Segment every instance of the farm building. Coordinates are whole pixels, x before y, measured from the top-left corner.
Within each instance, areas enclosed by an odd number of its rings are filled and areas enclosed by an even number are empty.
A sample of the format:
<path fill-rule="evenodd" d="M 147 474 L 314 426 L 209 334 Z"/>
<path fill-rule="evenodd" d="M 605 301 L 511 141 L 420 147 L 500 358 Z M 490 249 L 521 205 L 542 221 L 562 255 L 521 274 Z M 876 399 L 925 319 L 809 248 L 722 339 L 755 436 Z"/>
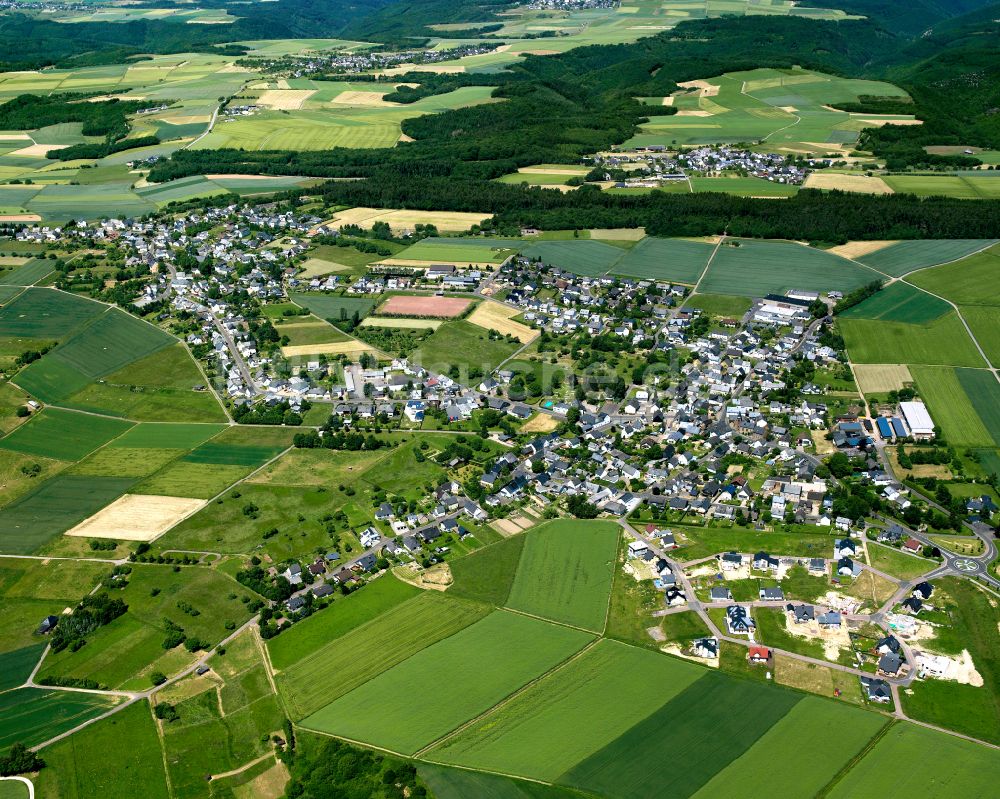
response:
<path fill-rule="evenodd" d="M 897 417 L 893 417 L 891 420 L 891 424 L 894 434 L 898 438 L 905 438 L 907 434 L 902 421 Z"/>
<path fill-rule="evenodd" d="M 919 401 L 900 402 L 900 410 L 914 439 L 925 440 L 934 438 L 934 425 L 924 403 Z"/>
<path fill-rule="evenodd" d="M 890 440 L 893 438 L 892 429 L 888 420 L 884 417 L 879 417 L 876 421 L 880 435 L 883 439 Z"/>

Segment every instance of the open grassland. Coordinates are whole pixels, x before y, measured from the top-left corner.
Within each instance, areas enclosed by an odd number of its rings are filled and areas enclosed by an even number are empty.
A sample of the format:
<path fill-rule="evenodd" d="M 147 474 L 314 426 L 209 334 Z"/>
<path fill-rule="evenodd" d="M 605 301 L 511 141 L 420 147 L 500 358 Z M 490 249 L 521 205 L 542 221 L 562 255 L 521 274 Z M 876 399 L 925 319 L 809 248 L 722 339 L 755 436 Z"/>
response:
<path fill-rule="evenodd" d="M 306 321 L 300 321 L 288 323 L 278 323 L 277 329 L 280 336 L 289 338 L 287 346 L 297 347 L 321 344 L 339 343 L 350 341 L 349 337 L 327 322 L 315 317 L 305 317 Z"/>
<path fill-rule="evenodd" d="M 717 177 L 689 177 L 691 189 L 695 192 L 718 192 L 748 197 L 769 198 L 785 198 L 793 196 L 799 192 L 799 185 L 785 184 L 766 180 L 751 176 L 724 175 Z"/>
<path fill-rule="evenodd" d="M 542 675 L 577 652 L 592 639 L 586 633 L 505 611 L 496 611 L 479 622 L 421 651 L 308 717 L 303 723 L 305 727 L 411 754 L 485 711 L 530 681 Z M 448 673 L 449 701 L 425 705 L 416 715 L 401 698 L 410 688 Z"/>
<path fill-rule="evenodd" d="M 451 366 L 478 368 L 486 375 L 515 352 L 520 345 L 503 339 L 490 339 L 488 331 L 466 320 L 448 321 L 432 333 L 411 356 L 410 360 L 438 373 L 447 373 Z"/>
<path fill-rule="evenodd" d="M 454 599 L 436 592 L 424 592 L 413 599 L 393 607 L 368 623 L 346 633 L 284 669 L 275 677 L 292 720 L 299 720 L 317 711 L 329 702 L 347 694 L 424 649 L 455 634 L 486 616 L 490 609 L 483 604 Z M 443 673 L 451 674 L 455 664 L 447 664 Z"/>
<path fill-rule="evenodd" d="M 712 778 L 694 796 L 699 797 L 726 796 L 738 795 L 745 784 L 768 784 L 781 796 L 814 796 L 855 757 L 862 752 L 870 740 L 887 721 L 877 714 L 860 712 L 856 709 L 807 696 L 775 724 L 744 753 Z M 793 750 L 802 757 L 791 759 L 785 756 Z"/>
<path fill-rule="evenodd" d="M 496 302 L 484 301 L 479 304 L 467 318 L 470 323 L 488 330 L 493 329 L 504 335 L 513 335 L 522 343 L 528 343 L 538 335 L 537 331 L 521 323 L 513 321 L 513 317 L 518 315 L 520 311 Z"/>
<path fill-rule="evenodd" d="M 74 693 L 31 688 L 22 688 L 0 694 L 0 752 L 6 752 L 13 743 L 20 742 L 30 747 L 45 741 L 71 729 L 114 706 L 115 700 L 95 694 Z"/>
<path fill-rule="evenodd" d="M 650 715 L 659 704 L 668 701 L 704 674 L 697 666 L 614 641 L 603 640 L 585 654 L 557 670 L 427 754 L 428 760 L 551 781 Z M 658 686 L 652 697 L 649 688 Z"/>
<path fill-rule="evenodd" d="M 997 780 L 1000 774 L 997 752 L 953 736 L 905 723 L 897 723 L 833 786 L 828 795 L 833 799 L 878 799 L 888 792 L 917 792 L 928 799 L 951 799 L 959 797 L 986 799 L 994 794 Z"/>
<path fill-rule="evenodd" d="M 682 561 L 693 560 L 729 551 L 754 552 L 761 550 L 779 552 L 785 555 L 807 557 L 826 557 L 832 542 L 830 535 L 817 533 L 786 533 L 766 532 L 737 528 L 728 529 L 687 527 L 671 525 L 685 540 L 677 554 Z"/>
<path fill-rule="evenodd" d="M 958 370 L 947 367 L 912 367 L 911 371 L 914 375 L 921 398 L 925 401 L 936 425 L 940 426 L 946 439 L 951 443 L 957 445 L 992 446 L 995 441 L 965 389 L 959 376 L 966 373 L 979 374 L 978 370 Z M 989 386 L 985 385 L 978 387 L 984 400 L 988 397 Z M 989 372 L 981 372 L 996 387 L 995 380 Z"/>
<path fill-rule="evenodd" d="M 690 296 L 684 303 L 685 307 L 700 309 L 708 314 L 723 317 L 740 318 L 751 308 L 751 299 L 741 296 L 698 293 Z"/>
<path fill-rule="evenodd" d="M 607 611 L 620 528 L 614 522 L 590 522 L 562 520 L 551 522 L 528 533 L 507 605 L 513 609 L 599 632 L 603 630 Z"/>
<path fill-rule="evenodd" d="M 0 510 L 0 550 L 14 554 L 32 554 L 56 536 L 77 524 L 126 491 L 135 480 L 126 478 L 58 475 L 43 483 L 35 490 Z"/>
<path fill-rule="evenodd" d="M 911 555 L 891 547 L 869 542 L 867 548 L 870 565 L 879 570 L 896 577 L 908 580 L 913 579 L 937 567 L 938 563 L 915 555 Z"/>
<path fill-rule="evenodd" d="M 332 641 L 359 627 L 409 599 L 419 595 L 420 590 L 395 578 L 391 574 L 382 577 L 361 590 L 336 600 L 332 606 L 293 626 L 267 643 L 273 667 L 278 670 L 287 669 Z"/>
<path fill-rule="evenodd" d="M 1000 285 L 997 280 L 997 276 L 1000 272 L 1000 245 L 996 245 L 958 261 L 922 271 L 907 278 L 910 282 L 961 305 L 1000 305 Z M 975 242 L 981 250 L 988 242 Z"/>
<path fill-rule="evenodd" d="M 756 297 L 771 293 L 782 293 L 791 289 L 822 291 L 836 290 L 847 292 L 872 280 L 870 272 L 846 260 L 817 249 L 790 242 L 743 240 L 727 241 L 718 250 L 699 288 L 703 292 Z"/>
<path fill-rule="evenodd" d="M 67 797 L 74 799 L 100 799 L 112 795 L 127 799 L 168 799 L 169 795 L 163 764 L 163 756 L 155 722 L 147 702 L 143 700 L 44 750 L 45 768 L 37 777 L 36 786 L 41 795 Z M 113 753 L 114 768 L 107 768 L 107 759 Z"/>
<path fill-rule="evenodd" d="M 358 313 L 359 317 L 363 318 L 371 311 L 375 304 L 375 300 L 361 297 L 342 297 L 335 295 L 312 292 L 314 293 L 292 293 L 289 298 L 295 303 L 306 308 L 321 319 L 338 321 L 350 319 L 354 313 Z"/>
<path fill-rule="evenodd" d="M 689 796 L 744 753 L 803 698 L 799 694 L 767 684 L 735 679 L 724 674 L 706 673 L 644 719 L 569 770 L 558 779 L 558 783 L 605 796 L 627 798 L 649 796 L 651 791 L 665 791 L 674 796 Z M 656 759 L 658 753 L 671 752 L 676 761 L 685 763 L 685 768 L 665 771 L 642 767 Z M 796 771 L 801 765 L 789 762 L 788 767 Z"/>
<path fill-rule="evenodd" d="M 858 261 L 887 274 L 894 276 L 900 276 L 919 269 L 959 260 L 985 249 L 994 242 L 990 240 L 944 240 L 903 241 L 858 257 Z M 913 281 L 919 285 L 925 285 L 923 281 L 929 273 L 926 273 Z"/>
<path fill-rule="evenodd" d="M 930 323 L 949 312 L 950 306 L 944 301 L 904 283 L 896 282 L 879 291 L 868 299 L 848 309 L 841 314 L 842 319 L 863 319 L 902 322 L 921 325 Z"/>
<path fill-rule="evenodd" d="M 134 487 L 137 492 L 147 494 L 155 494 L 203 499 L 211 499 L 231 485 L 249 474 L 253 469 L 241 466 L 226 466 L 208 463 L 190 463 L 182 461 L 176 461 L 151 475 L 141 483 Z"/>
<path fill-rule="evenodd" d="M 512 587 L 521 557 L 526 535 L 516 535 L 501 540 L 491 545 L 475 551 L 459 559 L 450 562 L 453 582 L 448 594 L 484 602 L 499 608 L 506 603 Z"/>
<path fill-rule="evenodd" d="M 105 312 L 107 307 L 94 301 L 50 289 L 32 288 L 22 293 L 15 299 L 0 309 L 0 336 L 52 339 L 61 339 L 94 317 Z"/>
<path fill-rule="evenodd" d="M 30 421 L 0 440 L 0 448 L 49 458 L 76 461 L 128 430 L 132 425 L 128 422 L 53 408 L 47 408 L 33 417 Z"/>
<path fill-rule="evenodd" d="M 334 451 L 323 449 L 290 449 L 279 459 L 253 476 L 247 483 L 260 484 L 273 484 L 285 486 L 327 486 L 357 477 L 375 464 L 392 454 L 385 451 Z"/>
<path fill-rule="evenodd" d="M 108 686 L 118 687 L 133 681 L 144 689 L 149 684 L 147 676 L 154 666 L 168 674 L 189 663 L 193 656 L 182 647 L 167 651 L 161 645 L 167 634 L 166 620 L 181 627 L 189 637 L 197 638 L 209 647 L 228 635 L 226 623 L 241 624 L 251 615 L 238 596 L 251 594 L 223 572 L 201 567 L 191 567 L 175 572 L 169 567 L 135 564 L 127 586 L 119 595 L 128 606 L 128 612 L 93 633 L 85 646 L 74 653 L 68 649 L 49 656 L 43 666 L 42 675 L 65 676 L 93 679 Z"/>
<path fill-rule="evenodd" d="M 952 311 L 925 325 L 917 325 L 899 322 L 859 319 L 841 319 L 839 323 L 851 360 L 861 363 L 897 363 L 981 367 L 985 364 L 957 315 Z"/>

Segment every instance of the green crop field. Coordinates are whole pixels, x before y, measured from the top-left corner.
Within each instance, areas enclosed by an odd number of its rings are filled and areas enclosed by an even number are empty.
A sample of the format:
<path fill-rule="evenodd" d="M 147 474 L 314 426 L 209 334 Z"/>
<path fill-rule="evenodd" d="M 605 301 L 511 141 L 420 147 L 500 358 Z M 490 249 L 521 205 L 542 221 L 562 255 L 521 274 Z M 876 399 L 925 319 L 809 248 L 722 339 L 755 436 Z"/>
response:
<path fill-rule="evenodd" d="M 650 715 L 659 703 L 665 703 L 704 675 L 704 671 L 693 664 L 609 640 L 603 640 L 583 655 L 557 670 L 427 754 L 428 760 L 554 782 L 560 775 Z M 651 696 L 650 686 L 658 686 Z"/>
<path fill-rule="evenodd" d="M 615 522 L 592 522 L 561 520 L 551 522 L 527 533 L 520 561 L 507 604 L 510 608 L 599 632 L 603 630 L 607 612 L 620 529 Z"/>
<path fill-rule="evenodd" d="M 31 286 L 53 271 L 53 262 L 48 260 L 39 258 L 30 261 L 10 272 L 0 276 L 0 285 L 23 286 Z"/>
<path fill-rule="evenodd" d="M 949 312 L 950 308 L 948 303 L 904 283 L 895 282 L 864 301 L 848 309 L 840 315 L 844 319 L 862 319 L 891 321 L 922 325 L 929 323 Z"/>
<path fill-rule="evenodd" d="M 125 432 L 132 426 L 129 422 L 84 414 L 55 408 L 47 408 L 0 440 L 0 448 L 49 458 L 76 461 Z"/>
<path fill-rule="evenodd" d="M 957 315 L 952 311 L 925 325 L 862 319 L 842 319 L 839 323 L 851 359 L 857 363 L 897 363 L 981 367 L 985 364 Z"/>
<path fill-rule="evenodd" d="M 55 537 L 76 525 L 127 491 L 135 480 L 124 478 L 58 475 L 43 483 L 35 490 L 0 510 L 0 551 L 16 554 L 30 554 Z"/>
<path fill-rule="evenodd" d="M 983 305 L 963 305 L 958 309 L 971 330 L 973 335 L 994 367 L 1000 366 L 1000 307 Z"/>
<path fill-rule="evenodd" d="M 712 778 L 694 795 L 698 797 L 737 796 L 746 784 L 766 784 L 779 796 L 814 796 L 864 749 L 866 745 L 886 722 L 884 717 L 813 697 L 807 697 L 797 704 L 744 753 Z M 795 750 L 802 757 L 788 758 L 787 752 Z"/>
<path fill-rule="evenodd" d="M 433 592 L 424 593 L 389 610 L 370 622 L 347 633 L 277 674 L 276 679 L 292 719 L 298 720 L 318 710 L 332 700 L 345 695 L 427 647 L 451 636 L 486 616 L 491 610 L 483 604 L 453 599 Z M 445 672 L 450 674 L 454 664 L 450 664 Z"/>
<path fill-rule="evenodd" d="M 872 281 L 873 274 L 864 268 L 824 251 L 790 242 L 745 240 L 727 241 L 718 250 L 699 288 L 702 292 L 756 297 L 771 293 L 782 293 L 791 289 L 846 292 Z"/>
<path fill-rule="evenodd" d="M 684 303 L 685 307 L 696 308 L 714 316 L 740 318 L 751 308 L 751 302 L 749 298 L 741 296 L 710 294 L 699 294 L 691 295 Z"/>
<path fill-rule="evenodd" d="M 690 177 L 690 184 L 694 192 L 719 192 L 741 196 L 754 197 L 780 198 L 791 197 L 798 193 L 800 186 L 792 184 L 784 184 L 750 176 L 725 175 L 721 177 Z"/>
<path fill-rule="evenodd" d="M 888 175 L 883 178 L 884 182 L 897 193 L 908 193 L 923 197 L 938 197 L 942 196 L 963 199 L 994 199 L 1000 196 L 1000 182 L 993 173 L 987 172 L 975 175 L 968 174 L 940 175 Z"/>
<path fill-rule="evenodd" d="M 983 799 L 994 795 L 997 781 L 1000 777 L 1000 761 L 996 752 L 953 736 L 905 723 L 896 723 L 833 787 L 828 795 L 833 799 L 880 799 L 889 793 L 900 794 L 915 792 L 928 799 L 953 799 L 957 797 L 976 797 Z"/>
<path fill-rule="evenodd" d="M 268 642 L 268 649 L 273 667 L 278 670 L 285 670 L 330 642 L 357 628 L 403 602 L 420 594 L 420 589 L 396 579 L 390 574 L 373 582 L 362 590 L 336 600 L 331 607 L 315 614 Z"/>
<path fill-rule="evenodd" d="M 208 463 L 190 463 L 182 461 L 177 461 L 169 464 L 136 486 L 134 490 L 138 493 L 195 498 L 211 499 L 239 480 L 247 476 L 253 469 L 241 466 L 225 466 Z"/>
<path fill-rule="evenodd" d="M 444 323 L 431 334 L 410 357 L 410 361 L 437 373 L 447 373 L 451 366 L 481 369 L 483 374 L 488 374 L 520 347 L 520 343 L 502 339 L 496 340 L 490 339 L 488 331 L 465 320 L 458 319 Z"/>
<path fill-rule="evenodd" d="M 29 799 L 29 790 L 27 785 L 18 779 L 5 779 L 0 782 L 0 799 Z"/>
<path fill-rule="evenodd" d="M 415 244 L 400 251 L 387 260 L 407 260 L 457 264 L 480 263 L 500 264 L 514 253 L 511 244 L 516 246 L 519 242 L 509 240 L 429 237 L 420 241 Z"/>
<path fill-rule="evenodd" d="M 703 242 L 680 239 L 669 239 L 646 237 L 625 253 L 611 268 L 613 274 L 637 278 L 693 284 L 697 281 L 705 267 L 715 245 Z"/>
<path fill-rule="evenodd" d="M 31 747 L 71 729 L 89 719 L 101 714 L 115 704 L 115 700 L 100 695 L 64 692 L 30 688 L 22 688 L 0 694 L 0 753 L 7 751 L 12 744 L 19 742 Z"/>
<path fill-rule="evenodd" d="M 919 269 L 963 259 L 971 254 L 984 249 L 997 242 L 989 240 L 920 240 L 900 242 L 855 259 L 862 263 L 887 274 L 897 277 Z M 923 285 L 919 280 L 915 280 L 919 285 Z"/>
<path fill-rule="evenodd" d="M 579 799 L 580 795 L 576 792 L 554 786 L 487 773 L 447 767 L 422 762 L 418 767 L 418 774 L 431 790 L 435 799 L 468 799 L 468 797 L 482 797 L 486 799 Z"/>
<path fill-rule="evenodd" d="M 498 607 L 505 604 L 510 593 L 526 539 L 525 535 L 515 535 L 501 540 L 494 544 L 475 551 L 450 563 L 453 581 L 449 594 L 485 602 Z"/>
<path fill-rule="evenodd" d="M 295 432 L 287 428 L 255 428 L 251 426 L 242 428 L 232 427 L 225 428 L 222 433 L 195 448 L 184 460 L 189 463 L 205 464 L 234 465 L 250 467 L 259 467 L 282 452 L 290 446 Z"/>
<path fill-rule="evenodd" d="M 649 716 L 563 774 L 558 783 L 605 796 L 627 798 L 648 796 L 657 791 L 676 796 L 689 796 L 744 753 L 801 700 L 802 695 L 767 684 L 734 679 L 720 673 L 707 673 L 668 701 Z M 671 759 L 686 766 L 668 771 L 646 767 L 662 752 L 671 752 Z M 800 769 L 801 763 L 789 762 L 788 768 Z"/>
<path fill-rule="evenodd" d="M 993 374 L 985 370 L 957 369 L 956 374 L 964 394 L 968 396 L 974 409 L 994 441 L 1000 444 L 1000 386 Z"/>
<path fill-rule="evenodd" d="M 407 754 L 413 754 L 463 723 L 476 717 L 528 682 L 540 676 L 571 656 L 593 639 L 585 633 L 506 611 L 495 611 L 484 619 L 425 649 L 326 706 L 303 721 L 303 727 L 369 743 Z M 414 686 L 424 684 L 440 675 L 448 675 L 449 701 L 425 704 L 417 714 L 399 698 Z"/>
<path fill-rule="evenodd" d="M 624 256 L 623 249 L 599 241 L 585 240 L 547 241 L 540 241 L 532 243 L 521 250 L 521 254 L 528 258 L 538 258 L 548 264 L 580 275 L 594 276 L 606 273 Z"/>
<path fill-rule="evenodd" d="M 51 339 L 61 339 L 92 318 L 105 312 L 107 307 L 97 302 L 49 289 L 33 288 L 22 293 L 14 300 L 0 309 L 0 336 Z"/>
<path fill-rule="evenodd" d="M 41 794 L 79 799 L 101 799 L 113 794 L 124 799 L 168 799 L 169 795 L 164 770 L 162 753 L 155 722 L 146 701 L 139 701 L 108 718 L 92 725 L 68 739 L 46 748 L 43 755 L 47 766 L 39 775 L 35 783 Z M 114 753 L 114 768 L 107 768 L 108 753 Z"/>
<path fill-rule="evenodd" d="M 315 292 L 311 293 L 290 293 L 290 299 L 297 304 L 304 307 L 323 320 L 334 319 L 332 320 L 350 319 L 356 311 L 362 319 L 370 313 L 377 300 L 358 297 L 342 297 L 333 295 Z"/>
<path fill-rule="evenodd" d="M 108 448 L 166 448 L 189 449 L 196 447 L 226 429 L 224 425 L 209 424 L 143 423 L 133 427 L 110 444 Z"/>
<path fill-rule="evenodd" d="M 0 654 L 0 692 L 21 686 L 27 679 L 38 662 L 45 648 L 45 643 L 38 643 L 18 649 Z"/>
<path fill-rule="evenodd" d="M 1000 246 L 994 246 L 958 261 L 938 266 L 911 276 L 908 281 L 959 304 L 978 305 L 1000 305 L 1000 287 L 996 279 L 1000 265 Z"/>

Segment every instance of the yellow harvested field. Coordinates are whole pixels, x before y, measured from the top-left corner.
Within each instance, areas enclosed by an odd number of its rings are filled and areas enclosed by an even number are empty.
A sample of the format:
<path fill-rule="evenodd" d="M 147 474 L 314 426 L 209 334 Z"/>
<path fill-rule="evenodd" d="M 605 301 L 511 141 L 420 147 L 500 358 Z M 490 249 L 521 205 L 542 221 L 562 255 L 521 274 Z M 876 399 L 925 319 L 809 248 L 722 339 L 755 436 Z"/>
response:
<path fill-rule="evenodd" d="M 662 105 L 668 107 L 673 106 L 675 97 L 671 96 L 667 96 L 662 98 Z"/>
<path fill-rule="evenodd" d="M 334 262 L 323 259 L 313 257 L 307 259 L 302 265 L 304 271 L 298 274 L 298 278 L 311 278 L 330 274 L 336 272 L 349 271 L 350 267 Z"/>
<path fill-rule="evenodd" d="M 412 229 L 418 224 L 433 224 L 440 232 L 462 232 L 489 219 L 491 214 L 483 213 L 382 209 L 366 207 L 358 207 L 339 212 L 327 224 L 352 224 L 369 226 L 378 221 L 385 222 L 395 229 Z"/>
<path fill-rule="evenodd" d="M 854 364 L 854 370 L 859 389 L 865 394 L 878 394 L 901 389 L 914 382 L 906 364 Z"/>
<path fill-rule="evenodd" d="M 36 222 L 41 221 L 41 217 L 36 214 L 0 214 L 0 222 Z"/>
<path fill-rule="evenodd" d="M 3 134 L 0 134 L 0 141 L 32 141 L 31 137 L 26 133 L 7 133 Z"/>
<path fill-rule="evenodd" d="M 296 357 L 310 355 L 337 355 L 341 354 L 352 355 L 364 352 L 375 352 L 375 349 L 359 341 L 353 340 L 345 342 L 329 343 L 324 344 L 287 346 L 280 348 L 284 357 Z"/>
<path fill-rule="evenodd" d="M 275 110 L 296 110 L 301 109 L 303 105 L 315 92 L 314 90 L 275 89 L 264 91 L 258 99 L 256 104 Z"/>
<path fill-rule="evenodd" d="M 684 109 L 678 111 L 676 115 L 678 117 L 708 117 L 713 116 L 713 113 L 709 111 L 703 110 Z"/>
<path fill-rule="evenodd" d="M 694 80 L 676 84 L 680 87 L 687 89 L 698 89 L 697 96 L 702 97 L 708 97 L 717 96 L 720 90 L 720 86 L 711 84 L 705 80 Z"/>
<path fill-rule="evenodd" d="M 52 144 L 33 144 L 8 153 L 9 156 L 17 156 L 33 158 L 44 157 L 50 151 L 63 149 L 71 145 L 62 144 L 58 145 Z"/>
<path fill-rule="evenodd" d="M 210 115 L 204 114 L 202 115 L 184 115 L 168 117 L 164 117 L 162 121 L 176 125 L 195 124 L 208 123 L 212 119 Z"/>
<path fill-rule="evenodd" d="M 226 180 L 246 180 L 248 181 L 261 180 L 265 181 L 274 180 L 274 175 L 256 175 L 233 173 L 216 173 L 205 175 L 206 179 L 211 180 L 223 179 Z"/>
<path fill-rule="evenodd" d="M 833 247 L 829 249 L 829 252 L 844 258 L 853 259 L 859 258 L 872 253 L 883 249 L 898 242 L 894 240 L 877 240 L 875 241 L 851 241 L 846 244 Z"/>
<path fill-rule="evenodd" d="M 461 65 L 421 64 L 404 64 L 375 74 L 378 75 L 401 75 L 413 72 L 427 72 L 439 74 L 453 74 L 465 72 L 465 67 Z"/>
<path fill-rule="evenodd" d="M 382 98 L 388 92 L 355 91 L 343 91 L 330 101 L 331 104 L 338 105 L 348 105 L 370 107 L 397 107 L 399 104 L 386 101 Z"/>
<path fill-rule="evenodd" d="M 248 73 L 255 71 L 235 64 L 229 64 L 224 67 L 216 71 L 219 74 Z"/>
<path fill-rule="evenodd" d="M 644 228 L 641 227 L 637 228 L 596 229 L 589 229 L 590 238 L 617 241 L 639 241 L 645 237 L 646 233 Z"/>
<path fill-rule="evenodd" d="M 918 119 L 878 118 L 865 118 L 853 117 L 854 120 L 873 127 L 881 127 L 887 125 L 911 126 L 918 125 L 922 125 L 923 121 Z"/>
<path fill-rule="evenodd" d="M 362 327 L 396 328 L 405 329 L 429 329 L 436 330 L 443 322 L 439 320 L 399 317 L 386 318 L 380 317 L 368 317 L 361 324 Z"/>
<path fill-rule="evenodd" d="M 565 166 L 530 166 L 517 169 L 519 173 L 573 176 L 585 176 L 589 171 L 587 167 Z"/>
<path fill-rule="evenodd" d="M 894 191 L 881 178 L 862 175 L 853 175 L 823 172 L 813 172 L 808 175 L 804 183 L 805 188 L 823 189 L 830 190 L 834 189 L 853 192 L 872 194 L 890 194 Z"/>
<path fill-rule="evenodd" d="M 469 322 L 488 330 L 493 329 L 505 335 L 511 335 L 515 337 L 522 343 L 528 343 L 538 335 L 537 331 L 519 322 L 513 321 L 512 317 L 516 316 L 521 312 L 494 301 L 486 301 L 479 304 L 467 318 Z"/>
<path fill-rule="evenodd" d="M 207 500 L 178 497 L 126 494 L 68 531 L 65 535 L 77 537 L 104 538 L 133 541 L 153 541 L 179 522 L 207 505 Z"/>
<path fill-rule="evenodd" d="M 539 413 L 520 427 L 520 433 L 547 433 L 556 429 L 559 424 L 559 420 L 549 414 Z"/>

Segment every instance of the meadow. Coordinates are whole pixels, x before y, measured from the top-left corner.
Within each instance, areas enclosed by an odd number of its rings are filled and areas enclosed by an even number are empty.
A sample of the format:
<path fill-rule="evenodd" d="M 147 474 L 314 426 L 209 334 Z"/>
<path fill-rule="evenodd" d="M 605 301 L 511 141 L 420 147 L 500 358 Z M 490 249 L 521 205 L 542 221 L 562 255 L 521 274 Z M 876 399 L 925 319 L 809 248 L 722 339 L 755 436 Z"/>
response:
<path fill-rule="evenodd" d="M 487 603 L 498 608 L 505 605 L 510 594 L 526 539 L 526 535 L 515 535 L 501 540 L 491 545 L 475 551 L 450 563 L 453 579 L 449 594 Z"/>
<path fill-rule="evenodd" d="M 992 373 L 985 370 L 957 369 L 956 374 L 963 391 L 969 398 L 973 407 L 994 440 L 1000 445 L 1000 386 Z"/>
<path fill-rule="evenodd" d="M 22 648 L 0 654 L 0 692 L 8 690 L 23 685 L 40 659 L 45 647 L 43 643 L 37 643 Z"/>
<path fill-rule="evenodd" d="M 33 688 L 21 688 L 0 694 L 0 753 L 6 752 L 13 743 L 21 742 L 28 746 L 36 745 L 71 729 L 89 719 L 99 715 L 115 705 L 116 700 L 100 695 L 64 692 Z"/>
<path fill-rule="evenodd" d="M 921 325 L 928 324 L 949 312 L 951 306 L 944 301 L 902 282 L 897 282 L 891 284 L 864 301 L 846 310 L 840 315 L 842 319 L 861 319 L 890 321 Z"/>
<path fill-rule="evenodd" d="M 155 723 L 147 701 L 139 701 L 78 733 L 45 749 L 44 756 L 47 767 L 41 771 L 36 779 L 37 790 L 43 795 L 72 797 L 76 799 L 98 799 L 111 793 L 126 799 L 169 799 L 169 794 L 163 764 L 163 756 Z M 115 767 L 108 770 L 105 758 L 109 752 L 115 753 Z"/>
<path fill-rule="evenodd" d="M 620 530 L 615 522 L 589 522 L 560 520 L 551 522 L 527 533 L 516 575 L 506 604 L 509 608 L 601 633 L 605 624 Z"/>
<path fill-rule="evenodd" d="M 986 305 L 963 305 L 959 307 L 959 311 L 971 330 L 973 335 L 994 367 L 1000 366 L 1000 306 Z"/>
<path fill-rule="evenodd" d="M 435 372 L 447 373 L 451 366 L 478 368 L 488 374 L 519 348 L 520 344 L 503 339 L 490 339 L 487 330 L 465 320 L 455 320 L 444 323 L 428 337 L 410 357 L 410 361 L 421 365 Z"/>
<path fill-rule="evenodd" d="M 684 307 L 696 308 L 715 316 L 740 318 L 751 308 L 750 298 L 739 296 L 712 294 L 703 294 L 699 293 L 690 296 L 684 303 Z"/>
<path fill-rule="evenodd" d="M 369 622 L 328 643 L 308 657 L 302 658 L 276 675 L 277 684 L 292 719 L 297 721 L 321 709 L 331 701 L 347 694 L 424 649 L 455 634 L 485 617 L 491 611 L 486 605 L 451 598 L 436 592 L 424 592 L 413 599 L 396 606 Z"/>
<path fill-rule="evenodd" d="M 318 317 L 325 320 L 338 320 L 349 319 L 354 313 L 358 313 L 359 317 L 364 318 L 374 307 L 376 300 L 359 297 L 343 297 L 335 295 L 314 292 L 310 293 L 290 293 L 291 301 L 302 307 L 306 308 Z"/>
<path fill-rule="evenodd" d="M 224 425 L 211 424 L 155 423 L 144 423 L 133 427 L 110 444 L 111 448 L 170 448 L 191 449 L 213 437 L 225 429 Z"/>
<path fill-rule="evenodd" d="M 432 645 L 324 707 L 304 720 L 303 727 L 365 742 L 406 754 L 413 754 L 463 723 L 476 717 L 530 681 L 539 677 L 584 647 L 592 638 L 586 633 L 506 611 L 495 611 L 490 615 L 450 637 Z M 416 715 L 402 699 L 414 686 L 423 685 L 444 674 L 448 675 L 449 700 L 424 705 Z"/>
<path fill-rule="evenodd" d="M 420 590 L 395 578 L 390 574 L 376 580 L 362 590 L 337 599 L 330 607 L 297 624 L 277 637 L 268 641 L 268 648 L 272 665 L 277 670 L 285 670 L 330 642 L 342 636 L 402 603 L 420 594 Z"/>
<path fill-rule="evenodd" d="M 917 556 L 907 554 L 891 547 L 874 544 L 869 542 L 867 548 L 870 565 L 886 573 L 901 579 L 912 579 L 921 575 L 936 567 L 937 563 Z"/>
<path fill-rule="evenodd" d="M 929 324 L 922 325 L 862 319 L 841 319 L 839 325 L 851 359 L 860 363 L 895 363 L 981 367 L 985 365 L 963 325 L 954 311 L 950 311 Z"/>
<path fill-rule="evenodd" d="M 425 755 L 431 761 L 551 781 L 653 713 L 659 703 L 666 703 L 705 673 L 695 665 L 610 640 L 602 640 L 586 653 L 553 672 L 455 736 L 444 741 Z M 608 697 L 613 697 L 613 712 L 597 713 L 595 708 L 611 708 Z M 649 691 L 655 684 L 655 699 Z"/>
<path fill-rule="evenodd" d="M 701 292 L 756 297 L 771 293 L 783 293 L 790 289 L 821 291 L 839 290 L 845 293 L 872 280 L 871 272 L 841 258 L 823 251 L 791 242 L 744 240 L 727 240 L 717 251 L 705 276 L 698 288 Z"/>

